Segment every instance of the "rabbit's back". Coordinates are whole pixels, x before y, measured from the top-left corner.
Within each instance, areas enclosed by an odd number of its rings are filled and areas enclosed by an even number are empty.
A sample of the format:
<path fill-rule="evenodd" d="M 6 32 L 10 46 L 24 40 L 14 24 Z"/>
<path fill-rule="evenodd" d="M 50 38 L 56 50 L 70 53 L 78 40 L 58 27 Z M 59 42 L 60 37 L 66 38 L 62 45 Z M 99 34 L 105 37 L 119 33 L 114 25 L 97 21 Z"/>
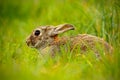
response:
<path fill-rule="evenodd" d="M 112 53 L 113 51 L 113 49 L 111 45 L 110 45 L 105 41 L 101 38 L 87 34 L 80 34 L 74 37 L 71 37 L 71 41 L 72 45 L 71 43 L 71 49 L 74 49 L 76 46 L 78 49 L 78 45 L 79 47 L 82 51 L 87 51 L 89 49 L 93 50 L 96 54 L 97 52 L 98 54 L 99 50 L 97 50 L 101 48 L 102 49 L 107 53 Z"/>

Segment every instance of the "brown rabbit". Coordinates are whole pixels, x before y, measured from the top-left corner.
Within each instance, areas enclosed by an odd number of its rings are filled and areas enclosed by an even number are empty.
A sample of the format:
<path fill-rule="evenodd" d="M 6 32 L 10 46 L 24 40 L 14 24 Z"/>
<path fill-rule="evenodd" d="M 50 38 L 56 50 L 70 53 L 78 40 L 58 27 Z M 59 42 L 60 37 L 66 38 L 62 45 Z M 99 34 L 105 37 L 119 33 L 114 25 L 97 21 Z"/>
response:
<path fill-rule="evenodd" d="M 73 51 L 77 48 L 79 48 L 81 52 L 81 53 L 85 53 L 85 51 L 87 51 L 89 49 L 93 51 L 94 51 L 94 52 L 98 57 L 99 55 L 99 49 L 97 49 L 97 45 L 101 45 L 100 46 L 99 48 L 103 48 L 104 52 L 107 53 L 112 53 L 113 48 L 106 42 L 102 39 L 98 37 L 87 34 L 80 34 L 76 36 L 72 37 L 68 37 L 62 36 L 64 37 L 58 37 L 58 35 L 62 33 L 70 30 L 74 30 L 75 29 L 73 25 L 69 24 L 61 24 L 63 25 L 53 26 L 41 26 L 39 27 L 34 30 L 33 30 L 32 34 L 28 37 L 26 41 L 27 45 L 37 49 L 43 54 L 47 53 L 51 53 L 49 54 L 53 56 L 56 55 L 54 54 L 60 52 L 60 47 L 64 47 L 67 50 Z M 69 46 L 71 48 L 66 48 L 68 47 L 67 45 L 66 47 L 67 43 L 69 43 Z"/>

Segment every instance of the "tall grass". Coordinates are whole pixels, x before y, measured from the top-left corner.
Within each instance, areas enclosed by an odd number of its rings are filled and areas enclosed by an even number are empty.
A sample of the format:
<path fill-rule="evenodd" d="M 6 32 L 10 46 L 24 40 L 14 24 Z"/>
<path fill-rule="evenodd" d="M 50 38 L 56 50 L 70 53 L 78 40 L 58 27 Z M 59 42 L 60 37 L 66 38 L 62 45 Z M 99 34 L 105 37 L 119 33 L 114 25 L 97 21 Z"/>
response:
<path fill-rule="evenodd" d="M 120 4 L 118 0 L 74 0 L 76 1 L 70 0 L 53 0 L 49 1 L 45 0 L 17 0 L 19 1 L 13 0 L 1 0 L 0 3 L 0 58 L 0 80 L 23 80 L 21 79 L 28 80 L 32 80 L 36 79 L 47 80 L 81 80 L 79 79 L 86 80 L 119 80 L 120 68 L 120 53 L 119 49 L 120 45 L 120 8 Z M 75 57 L 72 57 L 72 53 L 66 54 L 63 49 L 63 56 L 59 55 L 57 56 L 53 59 L 49 58 L 45 58 L 40 55 L 37 50 L 33 49 L 30 48 L 26 46 L 25 41 L 26 38 L 36 26 L 43 25 L 56 25 L 61 24 L 63 23 L 70 23 L 75 25 L 76 29 L 76 31 L 72 31 L 61 35 L 61 36 L 65 35 L 72 36 L 85 33 L 95 35 L 103 38 L 111 44 L 114 48 L 114 52 L 111 59 L 109 59 L 103 56 L 103 57 L 102 61 L 97 60 L 93 54 L 92 52 L 86 52 L 89 54 L 85 55 L 79 55 Z"/>

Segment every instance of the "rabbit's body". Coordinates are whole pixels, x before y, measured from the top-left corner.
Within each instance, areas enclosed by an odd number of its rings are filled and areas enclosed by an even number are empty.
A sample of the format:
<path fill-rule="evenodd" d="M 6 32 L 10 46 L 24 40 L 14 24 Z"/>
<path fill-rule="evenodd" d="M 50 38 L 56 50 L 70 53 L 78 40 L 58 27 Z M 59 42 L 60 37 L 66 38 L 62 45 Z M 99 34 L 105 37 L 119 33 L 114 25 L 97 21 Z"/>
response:
<path fill-rule="evenodd" d="M 99 56 L 99 50 L 98 48 L 102 48 L 100 50 L 104 50 L 106 54 L 107 53 L 112 53 L 112 49 L 113 50 L 111 46 L 106 42 L 102 39 L 95 36 L 90 35 L 86 34 L 79 34 L 79 35 L 72 37 L 67 37 L 65 36 L 60 38 L 56 37 L 54 41 L 55 42 L 50 43 L 47 48 L 45 48 L 42 52 L 41 50 L 41 54 L 43 51 L 43 55 L 45 53 L 50 53 L 50 55 L 54 56 L 55 54 L 56 53 L 61 52 L 60 49 L 60 47 L 62 47 L 66 49 L 66 51 L 70 51 L 68 50 L 72 51 L 79 50 L 77 49 L 78 47 L 81 51 L 78 53 L 84 53 L 89 50 L 91 50 L 96 54 L 94 55 Z M 47 50 L 48 52 L 45 51 Z M 39 48 L 38 50 L 40 50 Z"/>
<path fill-rule="evenodd" d="M 29 46 L 31 46 L 37 49 L 43 54 L 48 54 L 48 53 L 52 56 L 56 55 L 55 54 L 55 53 L 59 53 L 61 49 L 60 48 L 62 47 L 66 49 L 66 51 L 73 51 L 78 50 L 78 48 L 80 49 L 80 53 L 85 53 L 85 51 L 90 50 L 91 50 L 97 55 L 99 55 L 99 49 L 96 47 L 103 48 L 101 49 L 105 51 L 105 53 L 112 53 L 112 49 L 113 50 L 111 46 L 106 42 L 102 39 L 98 37 L 86 34 L 80 34 L 76 36 L 72 37 L 68 37 L 62 36 L 64 37 L 58 37 L 58 34 L 62 33 L 69 30 L 74 30 L 74 29 L 73 25 L 67 24 L 62 24 L 64 25 L 60 25 L 57 27 L 53 27 L 49 26 L 45 27 L 41 27 L 37 29 L 31 34 L 27 40 L 28 47 Z"/>

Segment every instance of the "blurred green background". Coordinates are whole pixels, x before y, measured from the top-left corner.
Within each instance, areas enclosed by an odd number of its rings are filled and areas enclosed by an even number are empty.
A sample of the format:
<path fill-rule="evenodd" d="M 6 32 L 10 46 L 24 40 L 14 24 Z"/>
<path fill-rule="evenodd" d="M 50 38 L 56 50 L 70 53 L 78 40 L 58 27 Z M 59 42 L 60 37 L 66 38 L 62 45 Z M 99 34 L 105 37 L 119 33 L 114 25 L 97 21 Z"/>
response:
<path fill-rule="evenodd" d="M 120 50 L 119 52 L 120 44 L 120 1 L 118 0 L 0 0 L 0 80 L 41 80 L 81 80 L 119 80 L 120 70 Z M 70 23 L 74 25 L 75 25 L 76 31 L 72 31 L 64 34 L 62 35 L 74 35 L 86 33 L 101 37 L 111 44 L 114 48 L 113 59 L 109 60 L 105 58 L 101 61 L 96 60 L 94 56 L 90 54 L 91 55 L 85 56 L 80 56 L 74 59 L 70 59 L 70 55 L 65 55 L 65 57 L 61 57 L 57 56 L 54 60 L 49 58 L 46 59 L 40 56 L 38 52 L 34 49 L 28 48 L 25 43 L 25 41 L 26 37 L 30 34 L 32 30 L 38 26 L 43 25 L 58 25 L 63 23 Z"/>

